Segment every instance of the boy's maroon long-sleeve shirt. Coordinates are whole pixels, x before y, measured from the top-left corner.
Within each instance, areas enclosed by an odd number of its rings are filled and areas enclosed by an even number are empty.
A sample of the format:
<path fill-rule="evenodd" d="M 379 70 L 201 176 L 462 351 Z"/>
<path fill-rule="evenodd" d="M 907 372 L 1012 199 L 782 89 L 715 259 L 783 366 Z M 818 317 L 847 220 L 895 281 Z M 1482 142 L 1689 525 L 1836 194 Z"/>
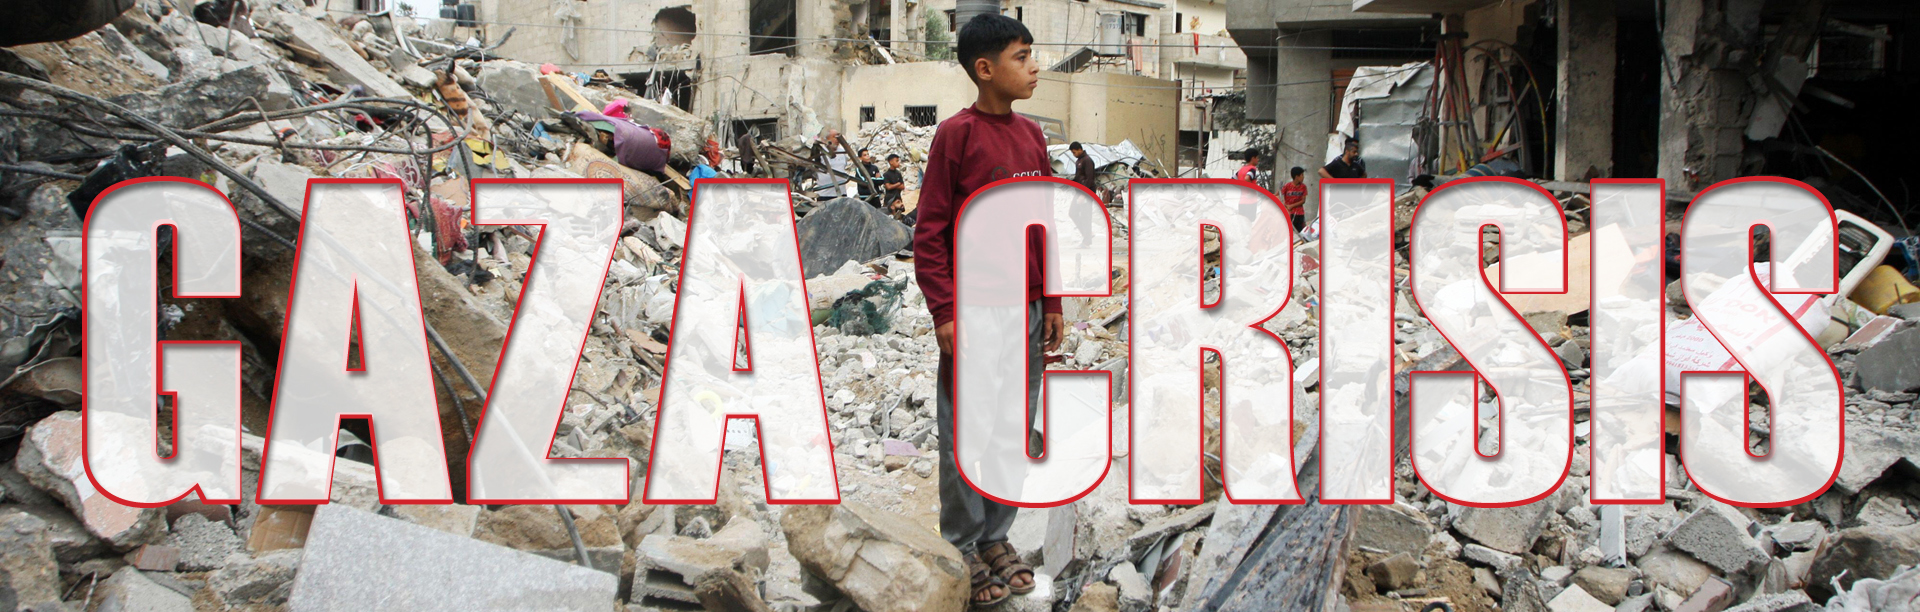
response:
<path fill-rule="evenodd" d="M 980 188 L 1002 179 L 1035 176 L 1052 176 L 1051 166 L 1047 158 L 1045 136 L 1036 122 L 1016 114 L 997 115 L 984 113 L 970 106 L 941 123 L 933 140 L 922 183 L 914 237 L 916 277 L 937 326 L 954 321 L 955 296 L 954 257 L 954 222 L 961 205 Z M 1045 313 L 1061 313 L 1059 297 L 1044 297 L 1041 253 L 1044 235 L 1038 227 L 1028 229 L 1026 244 L 1026 300 L 1042 299 Z"/>

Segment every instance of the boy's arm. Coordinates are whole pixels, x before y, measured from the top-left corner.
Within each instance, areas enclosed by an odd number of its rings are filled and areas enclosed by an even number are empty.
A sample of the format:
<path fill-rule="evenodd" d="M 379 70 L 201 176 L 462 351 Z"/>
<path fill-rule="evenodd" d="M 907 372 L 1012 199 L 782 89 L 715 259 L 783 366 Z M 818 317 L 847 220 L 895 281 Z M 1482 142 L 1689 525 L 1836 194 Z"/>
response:
<path fill-rule="evenodd" d="M 952 227 L 954 180 L 951 167 L 952 151 L 946 131 L 937 131 L 922 178 L 920 199 L 916 208 L 918 216 L 914 229 L 913 242 L 916 278 L 937 328 L 953 321 L 954 297 Z"/>

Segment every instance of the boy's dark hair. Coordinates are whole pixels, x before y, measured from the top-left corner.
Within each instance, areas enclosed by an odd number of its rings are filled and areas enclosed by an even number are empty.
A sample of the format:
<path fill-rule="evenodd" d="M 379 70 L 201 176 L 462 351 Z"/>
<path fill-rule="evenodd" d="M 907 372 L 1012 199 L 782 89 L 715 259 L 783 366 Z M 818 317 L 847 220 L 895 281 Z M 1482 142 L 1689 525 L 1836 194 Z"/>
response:
<path fill-rule="evenodd" d="M 1244 156 L 1246 159 L 1251 160 L 1261 157 L 1261 153 L 1259 149 L 1255 148 L 1250 148 L 1245 151 Z"/>
<path fill-rule="evenodd" d="M 885 158 L 887 161 L 891 161 L 901 159 L 900 155 L 896 154 L 890 154 Z"/>
<path fill-rule="evenodd" d="M 1083 147 L 1081 143 L 1076 141 L 1077 142 L 1073 142 L 1069 145 L 1069 149 L 1077 151 L 1079 150 L 1083 150 Z"/>
<path fill-rule="evenodd" d="M 1290 168 L 1290 176 L 1295 177 L 1302 176 L 1305 172 L 1304 168 L 1297 166 Z"/>
<path fill-rule="evenodd" d="M 1031 45 L 1034 41 L 1032 34 L 1021 21 L 1000 14 L 986 13 L 974 17 L 961 27 L 957 36 L 957 59 L 971 80 L 979 80 L 974 68 L 974 60 L 995 55 L 1001 52 L 1015 40 Z"/>
<path fill-rule="evenodd" d="M 869 152 L 869 148 L 861 148 L 857 151 L 857 155 L 865 155 Z"/>

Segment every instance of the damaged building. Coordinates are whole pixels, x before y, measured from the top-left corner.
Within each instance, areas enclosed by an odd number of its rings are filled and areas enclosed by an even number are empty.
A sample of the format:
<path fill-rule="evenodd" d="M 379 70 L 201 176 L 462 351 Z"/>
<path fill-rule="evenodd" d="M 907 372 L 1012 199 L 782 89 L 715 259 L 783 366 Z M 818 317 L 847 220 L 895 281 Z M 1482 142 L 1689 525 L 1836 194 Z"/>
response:
<path fill-rule="evenodd" d="M 1032 27 L 1046 78 L 1036 98 L 1015 106 L 1047 129 L 1057 175 L 1070 171 L 1065 142 L 1088 142 L 1115 225 L 1110 296 L 1063 299 L 1067 328 L 1047 367 L 1113 375 L 1111 470 L 1091 493 L 1063 507 L 1022 510 L 1007 537 L 1035 573 L 1036 589 L 994 608 L 1013 612 L 1310 611 L 1716 612 L 1912 610 L 1920 579 L 1920 252 L 1903 177 L 1912 7 L 1858 2 L 1470 0 L 1069 0 L 812 2 L 805 0 L 487 0 L 411 8 L 368 0 L 250 1 L 74 0 L 86 22 L 64 39 L 0 38 L 0 610 L 336 610 L 962 611 L 970 582 L 958 549 L 940 538 L 936 336 L 911 256 L 911 219 L 820 188 L 836 171 L 809 151 L 828 128 L 881 156 L 924 157 L 937 123 L 973 100 L 950 50 L 954 25 L 972 11 L 997 10 Z M 1317 167 L 1351 135 L 1379 178 L 1504 174 L 1530 178 L 1561 201 L 1575 258 L 1593 249 L 1590 178 L 1666 177 L 1672 229 L 1692 192 L 1731 176 L 1776 173 L 1820 186 L 1841 213 L 1841 292 L 1801 298 L 1804 331 L 1827 351 L 1846 386 L 1846 460 L 1828 492 L 1796 506 L 1751 510 L 1718 503 L 1688 479 L 1669 435 L 1664 499 L 1640 506 L 1590 503 L 1591 315 L 1581 293 L 1508 297 L 1563 365 L 1574 390 L 1575 451 L 1565 484 L 1541 502 L 1508 508 L 1472 508 L 1435 497 L 1404 462 L 1396 464 L 1392 504 L 1233 504 L 1222 491 L 1220 369 L 1202 366 L 1203 499 L 1178 505 L 1130 504 L 1130 438 L 1129 338 L 1171 329 L 1129 314 L 1134 266 L 1189 266 L 1128 256 L 1130 176 L 1230 176 L 1246 147 L 1272 151 L 1270 165 Z M 100 496 L 82 463 L 81 227 L 95 196 L 115 182 L 141 177 L 192 178 L 229 195 L 243 223 L 242 298 L 161 298 L 160 338 L 240 344 L 242 502 L 129 507 Z M 748 419 L 729 420 L 714 504 L 650 504 L 643 500 L 697 168 L 725 177 L 789 178 L 841 505 L 768 505 L 756 430 Z M 260 505 L 255 497 L 288 306 L 299 205 L 312 178 L 382 179 L 401 184 L 455 504 L 384 504 L 367 422 L 343 421 L 328 505 Z M 542 229 L 470 223 L 474 179 L 618 178 L 625 218 L 551 451 L 553 457 L 624 459 L 633 478 L 627 504 L 467 504 L 466 459 Z M 1303 493 L 1319 486 L 1319 454 L 1319 245 L 1310 232 L 1283 243 L 1297 263 L 1290 303 L 1263 323 L 1293 359 L 1295 477 Z M 1395 289 L 1393 400 L 1404 414 L 1409 373 L 1466 367 L 1402 286 Z M 1664 303 L 1669 338 L 1706 335 L 1675 285 Z M 1207 235 L 1199 248 L 1208 268 L 1244 245 Z M 639 134 L 655 158 L 625 157 L 606 134 Z M 1755 397 L 1753 443 L 1765 451 L 1765 402 Z M 1485 271 L 1497 272 L 1499 249 L 1483 247 Z"/>

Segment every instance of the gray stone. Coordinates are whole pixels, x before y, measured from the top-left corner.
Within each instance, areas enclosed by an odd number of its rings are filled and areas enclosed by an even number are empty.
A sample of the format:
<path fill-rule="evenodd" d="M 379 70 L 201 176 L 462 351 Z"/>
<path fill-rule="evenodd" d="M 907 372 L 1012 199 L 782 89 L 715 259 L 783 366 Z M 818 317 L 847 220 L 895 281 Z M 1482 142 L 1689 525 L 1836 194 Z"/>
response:
<path fill-rule="evenodd" d="M 1807 594 L 1801 591 L 1790 591 L 1781 593 L 1759 595 L 1740 605 L 1729 608 L 1724 612 L 1810 612 L 1816 609 L 1812 601 Z"/>
<path fill-rule="evenodd" d="M 1476 544 L 1468 544 L 1463 547 L 1462 557 L 1469 561 L 1493 568 L 1497 571 L 1519 566 L 1522 560 L 1517 556 L 1498 551 Z"/>
<path fill-rule="evenodd" d="M 1140 574 L 1132 563 L 1122 561 L 1109 572 L 1108 579 L 1118 587 L 1118 600 L 1120 612 L 1145 612 L 1152 607 L 1152 589 L 1145 577 Z"/>
<path fill-rule="evenodd" d="M 1426 551 L 1427 556 L 1443 559 L 1456 559 L 1463 553 L 1463 547 L 1459 541 L 1448 532 L 1442 531 L 1433 534 L 1429 541 Z"/>
<path fill-rule="evenodd" d="M 405 504 L 392 506 L 395 515 L 404 520 L 463 537 L 471 537 L 475 530 L 482 506 L 454 504 L 445 505 L 431 504 Z"/>
<path fill-rule="evenodd" d="M 1501 595 L 1502 589 L 1498 579 L 1493 571 L 1487 568 L 1481 567 L 1477 567 L 1472 570 L 1475 585 L 1490 595 L 1497 597 Z"/>
<path fill-rule="evenodd" d="M 1595 598 L 1609 605 L 1618 605 L 1626 598 L 1633 575 L 1627 570 L 1596 566 L 1588 566 L 1571 575 L 1571 582 L 1580 587 Z"/>
<path fill-rule="evenodd" d="M 781 520 L 790 552 L 808 573 L 824 580 L 869 612 L 905 612 L 915 610 L 958 612 L 965 607 L 968 594 L 968 573 L 959 551 L 932 531 L 918 525 L 908 518 L 849 501 L 836 505 L 804 505 L 785 508 Z"/>
<path fill-rule="evenodd" d="M 1548 609 L 1554 612 L 1612 612 L 1614 607 L 1593 597 L 1576 584 L 1564 589 L 1546 604 Z"/>
<path fill-rule="evenodd" d="M 1795 522 L 1786 522 L 1770 527 L 1767 533 L 1776 545 L 1787 550 L 1796 551 L 1814 550 L 1826 536 L 1826 529 L 1817 521 L 1797 521 Z"/>
<path fill-rule="evenodd" d="M 1865 503 L 1859 509 L 1857 517 L 1862 524 L 1896 527 L 1914 524 L 1915 520 L 1898 500 L 1888 496 L 1875 496 L 1867 499 Z"/>
<path fill-rule="evenodd" d="M 521 113 L 535 120 L 548 119 L 551 106 L 542 86 L 538 82 L 539 73 L 536 65 L 510 60 L 490 60 L 479 65 L 479 74 L 475 76 L 476 84 L 496 103 L 504 109 Z"/>
<path fill-rule="evenodd" d="M 1562 565 L 1557 565 L 1544 568 L 1539 573 L 1539 577 L 1543 580 L 1559 585 L 1564 586 L 1573 573 L 1572 569 Z"/>
<path fill-rule="evenodd" d="M 1434 534 L 1434 527 L 1424 514 L 1406 505 L 1397 503 L 1390 505 L 1366 505 L 1356 508 L 1355 529 L 1351 543 L 1362 549 L 1374 549 L 1388 554 L 1405 553 L 1417 555 L 1428 546 Z"/>
<path fill-rule="evenodd" d="M 1862 388 L 1896 392 L 1903 392 L 1920 389 L 1920 328 L 1910 328 L 1896 332 L 1860 353 L 1857 360 L 1856 378 Z"/>
<path fill-rule="evenodd" d="M 1646 579 L 1672 590 L 1683 597 L 1692 593 L 1704 582 L 1713 575 L 1713 568 L 1685 553 L 1659 546 L 1635 560 L 1635 565 L 1639 568 Z"/>
<path fill-rule="evenodd" d="M 1747 527 L 1752 521 L 1731 507 L 1709 500 L 1680 523 L 1668 536 L 1667 540 L 1670 545 L 1689 554 L 1728 575 L 1732 575 L 1743 571 L 1750 565 L 1764 560 L 1767 556 L 1748 533 Z"/>
<path fill-rule="evenodd" d="M 1832 584 L 1837 577 L 1841 588 L 1846 588 L 1857 580 L 1868 578 L 1884 579 L 1893 575 L 1899 566 L 1920 564 L 1920 525 L 1897 527 L 1874 526 L 1870 525 L 1843 530 L 1831 535 L 1818 553 L 1804 586 L 1816 600 L 1833 596 Z"/>
<path fill-rule="evenodd" d="M 158 539 L 165 529 L 165 510 L 161 508 L 137 508 L 116 503 L 95 490 L 82 462 L 82 424 L 79 412 L 64 411 L 52 414 L 29 428 L 15 459 L 15 469 L 36 487 L 57 497 L 89 531 L 116 549 L 124 551 Z"/>
<path fill-rule="evenodd" d="M 209 576 L 207 587 L 217 600 L 230 607 L 252 604 L 278 605 L 285 603 L 289 595 L 292 582 L 301 562 L 303 549 L 282 549 L 263 553 L 257 556 L 238 554 L 226 561 L 223 567 Z"/>
<path fill-rule="evenodd" d="M 1413 586 L 1421 568 L 1419 563 L 1411 556 L 1405 553 L 1398 553 L 1370 564 L 1366 569 L 1366 573 L 1379 591 L 1395 591 Z"/>
<path fill-rule="evenodd" d="M 378 609 L 416 612 L 541 609 L 546 610 L 612 610 L 618 588 L 616 575 L 583 568 L 336 504 L 318 507 L 288 604 L 289 612 Z"/>
<path fill-rule="evenodd" d="M 105 544 L 91 533 L 71 515 L 59 508 L 47 506 L 19 506 L 19 510 L 32 514 L 47 524 L 46 534 L 58 560 L 64 564 L 73 564 L 101 555 L 106 549 Z"/>
<path fill-rule="evenodd" d="M 222 117 L 232 109 L 243 105 L 251 109 L 249 98 L 257 99 L 267 111 L 287 109 L 297 105 L 294 93 L 277 72 L 265 62 L 258 62 L 201 79 L 178 82 L 148 91 L 115 96 L 110 100 L 145 118 L 176 128 L 194 128 Z"/>
<path fill-rule="evenodd" d="M 1458 506 L 1458 514 L 1453 518 L 1452 525 L 1455 531 L 1489 548 L 1512 554 L 1521 554 L 1531 549 L 1534 541 L 1540 534 L 1544 526 L 1546 515 L 1554 509 L 1548 502 L 1537 502 L 1532 504 L 1503 508 L 1477 508 Z"/>
<path fill-rule="evenodd" d="M 294 40 L 320 53 L 335 69 L 335 77 L 342 85 L 357 84 L 364 86 L 369 93 L 377 97 L 394 98 L 410 98 L 410 92 L 358 55 L 347 42 L 330 28 L 305 15 L 287 15 L 281 22 L 287 25 Z"/>
<path fill-rule="evenodd" d="M 204 571 L 217 569 L 222 566 L 229 555 L 243 551 L 246 545 L 226 524 L 209 521 L 205 516 L 198 514 L 186 514 L 175 521 L 172 529 L 162 542 L 167 545 L 177 547 L 181 553 L 178 569 L 182 571 Z"/>
<path fill-rule="evenodd" d="M 1188 531 L 1212 517 L 1215 510 L 1215 504 L 1207 503 L 1188 508 L 1145 525 L 1128 538 L 1126 543 L 1130 556 L 1137 558 L 1141 554 L 1162 538 L 1174 534 Z"/>
<path fill-rule="evenodd" d="M 156 583 L 133 567 L 123 567 L 100 584 L 98 595 L 101 599 L 96 612 L 193 612 L 193 607 L 188 596 Z"/>
<path fill-rule="evenodd" d="M 672 535 L 647 535 L 635 549 L 636 567 L 632 587 L 634 599 L 644 604 L 650 599 L 663 599 L 691 603 L 699 603 L 696 588 L 712 574 L 742 568 L 764 573 L 769 563 L 764 534 L 751 519 L 737 518 L 718 534 L 704 540 Z"/>
<path fill-rule="evenodd" d="M 52 546 L 45 535 L 46 523 L 30 514 L 16 509 L 0 509 L 0 600 L 10 595 L 19 609 L 25 610 L 40 605 L 56 605 L 60 601 L 61 589 L 59 570 Z"/>
<path fill-rule="evenodd" d="M 1833 488 L 1848 495 L 1857 495 L 1894 465 L 1903 461 L 1913 465 L 1920 465 L 1920 436 L 1913 432 L 1860 424 L 1849 423 L 1846 433 L 1846 447 L 1841 467 Z"/>

